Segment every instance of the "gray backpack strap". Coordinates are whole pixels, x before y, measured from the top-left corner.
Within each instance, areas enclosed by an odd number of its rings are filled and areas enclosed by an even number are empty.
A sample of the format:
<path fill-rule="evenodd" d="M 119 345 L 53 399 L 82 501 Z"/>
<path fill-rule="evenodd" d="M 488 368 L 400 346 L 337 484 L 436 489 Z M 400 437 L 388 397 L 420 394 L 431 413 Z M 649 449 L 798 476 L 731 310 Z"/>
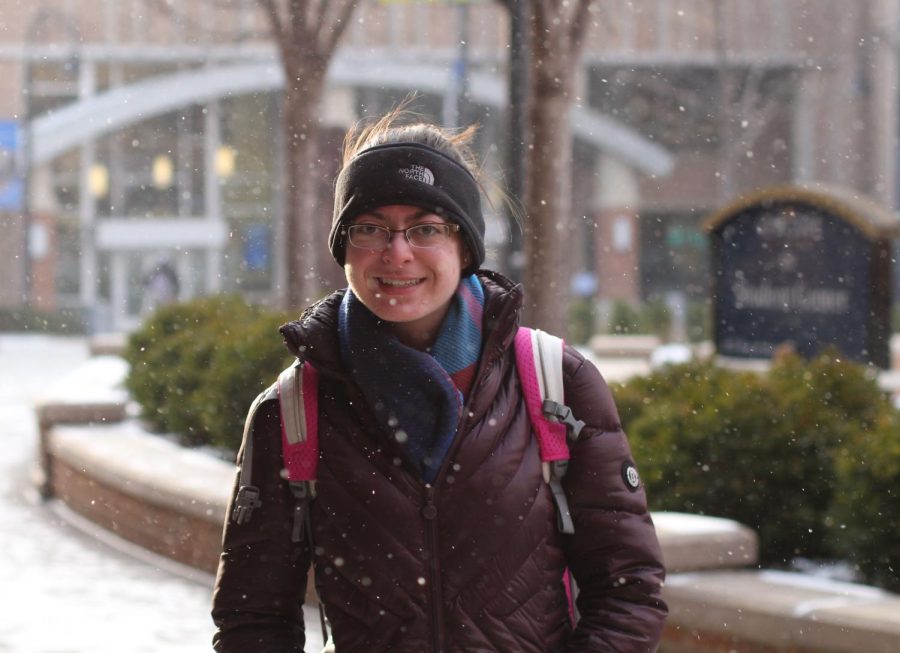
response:
<path fill-rule="evenodd" d="M 565 534 L 574 534 L 574 525 L 562 484 L 569 465 L 568 440 L 576 441 L 584 424 L 575 419 L 570 408 L 564 404 L 563 354 L 564 346 L 562 339 L 537 329 L 521 329 L 516 339 L 521 339 L 526 344 L 530 341 L 531 357 L 524 354 L 525 347 L 517 350 L 517 366 L 521 367 L 532 366 L 537 388 L 531 382 L 523 382 L 523 390 L 526 396 L 526 403 L 539 405 L 528 408 L 541 449 L 543 476 L 551 491 L 557 510 L 558 529 Z M 548 428 L 548 423 L 559 423 L 565 427 L 564 432 Z M 532 372 L 527 372 L 524 376 L 529 377 Z"/>
<path fill-rule="evenodd" d="M 305 400 L 303 384 L 303 363 L 299 360 L 281 372 L 277 380 L 278 393 L 280 400 L 280 412 L 285 436 L 289 444 L 295 444 L 307 440 L 307 427 L 305 411 Z"/>
<path fill-rule="evenodd" d="M 563 355 L 563 340 L 542 330 L 534 329 L 536 357 L 538 368 L 538 378 L 543 400 L 542 405 L 542 412 L 552 421 L 562 423 L 566 426 L 568 440 L 577 441 L 584 426 L 584 422 L 575 418 L 570 407 L 564 404 Z"/>
<path fill-rule="evenodd" d="M 234 503 L 231 518 L 236 524 L 244 524 L 250 520 L 253 510 L 261 505 L 258 488 L 252 484 L 253 426 L 253 421 L 259 408 L 265 401 L 277 399 L 277 385 L 275 383 L 257 396 L 251 405 L 245 422 L 242 440 L 241 462 L 239 480 L 239 488 Z"/>

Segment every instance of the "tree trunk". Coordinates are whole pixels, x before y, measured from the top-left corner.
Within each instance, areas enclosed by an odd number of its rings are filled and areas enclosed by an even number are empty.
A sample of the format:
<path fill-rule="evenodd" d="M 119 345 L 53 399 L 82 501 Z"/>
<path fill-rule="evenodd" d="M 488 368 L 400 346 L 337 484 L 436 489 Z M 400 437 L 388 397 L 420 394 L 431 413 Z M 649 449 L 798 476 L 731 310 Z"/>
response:
<path fill-rule="evenodd" d="M 526 288 L 526 317 L 530 325 L 563 337 L 567 329 L 568 293 L 568 280 L 562 273 L 565 253 L 570 247 L 568 224 L 571 220 L 571 139 L 568 116 L 569 102 L 567 97 L 557 89 L 549 88 L 545 82 L 536 78 L 534 82 L 534 99 L 531 112 L 532 144 L 526 204 L 525 245 L 526 271 L 524 276 Z"/>
<path fill-rule="evenodd" d="M 320 0 L 258 0 L 268 19 L 272 35 L 280 52 L 285 79 L 282 113 L 282 127 L 285 140 L 286 164 L 284 172 L 285 206 L 283 241 L 275 246 L 283 247 L 287 288 L 279 294 L 289 310 L 301 308 L 318 299 L 324 286 L 320 273 L 324 255 L 325 241 L 317 236 L 320 232 L 318 221 L 330 221 L 330 210 L 323 210 L 318 201 L 318 186 L 321 182 L 318 154 L 319 136 L 319 105 L 323 95 L 328 64 L 353 13 L 359 4 L 359 0 L 331 0 L 327 3 Z"/>
<path fill-rule="evenodd" d="M 283 130 L 287 139 L 285 179 L 286 198 L 285 207 L 285 240 L 279 245 L 285 248 L 284 257 L 287 268 L 287 292 L 282 294 L 289 310 L 305 306 L 318 298 L 323 288 L 319 274 L 322 265 L 321 254 L 325 243 L 318 241 L 315 219 L 330 219 L 330 212 L 321 211 L 317 201 L 317 184 L 319 180 L 315 170 L 318 153 L 318 132 L 316 124 L 318 113 L 318 102 L 311 102 L 310 98 L 321 98 L 325 76 L 318 71 L 298 70 L 294 72 L 303 78 L 304 82 L 301 88 L 288 84 L 285 91 L 283 113 Z"/>
<path fill-rule="evenodd" d="M 532 81 L 532 101 L 529 109 L 532 132 L 532 144 L 527 171 L 525 242 L 526 268 L 524 276 L 526 291 L 526 319 L 531 325 L 563 337 L 568 327 L 569 287 L 569 267 L 566 263 L 566 254 L 573 247 L 572 224 L 572 140 L 569 115 L 575 71 L 588 17 L 589 0 L 539 0 L 534 3 L 531 59 Z"/>

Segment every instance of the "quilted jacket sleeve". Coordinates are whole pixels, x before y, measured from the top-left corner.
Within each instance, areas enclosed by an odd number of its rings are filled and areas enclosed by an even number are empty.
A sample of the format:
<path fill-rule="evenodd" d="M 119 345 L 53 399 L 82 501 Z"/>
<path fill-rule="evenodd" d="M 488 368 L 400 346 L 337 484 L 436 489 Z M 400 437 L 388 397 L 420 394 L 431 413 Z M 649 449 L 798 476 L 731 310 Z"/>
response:
<path fill-rule="evenodd" d="M 636 468 L 609 389 L 595 366 L 568 347 L 564 359 L 565 399 L 575 415 L 586 424 L 577 443 L 570 445 L 571 461 L 564 485 L 575 525 L 575 534 L 564 538 L 568 564 L 580 590 L 577 601 L 580 620 L 565 649 L 566 653 L 594 652 L 651 653 L 656 650 L 667 611 L 660 593 L 665 574 L 660 548 L 648 510 L 644 489 L 637 479 Z"/>
<path fill-rule="evenodd" d="M 310 557 L 308 550 L 291 542 L 294 500 L 288 485 L 281 476 L 282 467 L 279 417 L 276 400 L 260 404 L 253 420 L 251 435 L 253 439 L 252 483 L 260 489 L 261 507 L 256 508 L 249 522 L 239 525 L 229 520 L 237 488 L 237 480 L 229 505 L 213 599 L 212 617 L 217 627 L 213 640 L 214 649 L 220 653 L 286 653 L 303 651 L 305 640 L 302 609 Z M 243 446 L 237 462 L 244 464 Z"/>

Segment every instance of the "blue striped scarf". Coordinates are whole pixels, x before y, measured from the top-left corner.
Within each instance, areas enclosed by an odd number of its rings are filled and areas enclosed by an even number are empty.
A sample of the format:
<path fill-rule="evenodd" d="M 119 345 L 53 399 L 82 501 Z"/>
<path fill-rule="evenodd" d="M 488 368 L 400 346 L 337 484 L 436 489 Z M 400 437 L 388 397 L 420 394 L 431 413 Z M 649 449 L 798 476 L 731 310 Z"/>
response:
<path fill-rule="evenodd" d="M 411 465 L 418 470 L 425 482 L 433 482 L 451 445 L 459 423 L 465 398 L 470 389 L 480 355 L 484 298 L 483 289 L 475 274 L 461 280 L 433 347 L 426 353 L 402 344 L 391 331 L 389 323 L 379 319 L 348 289 L 343 298 L 338 317 L 342 360 L 372 408 L 381 427 L 397 440 Z"/>

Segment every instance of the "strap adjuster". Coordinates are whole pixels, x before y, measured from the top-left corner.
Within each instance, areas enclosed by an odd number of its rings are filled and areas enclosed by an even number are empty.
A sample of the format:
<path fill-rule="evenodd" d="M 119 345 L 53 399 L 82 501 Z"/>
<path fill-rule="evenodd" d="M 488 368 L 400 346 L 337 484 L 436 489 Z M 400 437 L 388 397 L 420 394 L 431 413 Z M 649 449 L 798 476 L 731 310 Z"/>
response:
<path fill-rule="evenodd" d="M 548 482 L 556 508 L 557 524 L 559 531 L 564 534 L 574 534 L 574 523 L 571 516 L 567 500 L 561 481 L 566 474 L 569 461 L 564 459 L 550 462 L 550 480 Z"/>
<path fill-rule="evenodd" d="M 542 409 L 544 413 L 558 422 L 563 424 L 567 427 L 568 439 L 574 441 L 578 440 L 581 431 L 585 425 L 583 421 L 575 419 L 571 408 L 550 399 L 544 399 L 542 405 Z"/>
<path fill-rule="evenodd" d="M 260 507 L 262 504 L 259 498 L 260 493 L 258 488 L 254 486 L 243 486 L 239 488 L 234 504 L 232 515 L 232 519 L 236 524 L 241 525 L 249 522 L 254 509 Z"/>

